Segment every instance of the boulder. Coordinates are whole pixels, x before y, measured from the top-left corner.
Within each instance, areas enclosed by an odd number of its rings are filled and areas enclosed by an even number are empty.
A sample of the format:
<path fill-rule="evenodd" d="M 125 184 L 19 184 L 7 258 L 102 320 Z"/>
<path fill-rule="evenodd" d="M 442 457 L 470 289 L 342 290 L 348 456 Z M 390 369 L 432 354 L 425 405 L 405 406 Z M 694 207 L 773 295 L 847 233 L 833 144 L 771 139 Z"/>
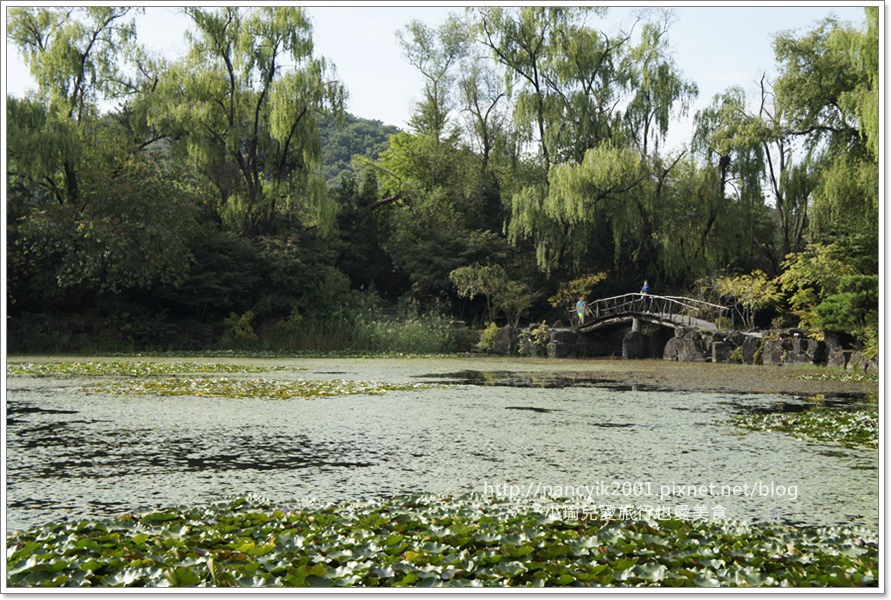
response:
<path fill-rule="evenodd" d="M 763 364 L 781 365 L 786 364 L 824 364 L 826 356 L 825 344 L 811 338 L 803 337 L 796 331 L 779 333 L 779 338 L 765 340 L 762 356 Z"/>
<path fill-rule="evenodd" d="M 877 362 L 875 360 L 868 358 L 859 350 L 854 350 L 850 352 L 850 357 L 846 365 L 846 369 L 866 374 L 869 373 L 878 373 L 879 371 Z"/>
<path fill-rule="evenodd" d="M 548 349 L 544 345 L 536 343 L 529 339 L 525 338 L 520 349 L 520 353 L 525 356 L 536 357 L 542 357 L 546 355 Z"/>
<path fill-rule="evenodd" d="M 694 339 L 699 337 L 699 329 L 694 327 L 677 327 L 674 333 L 674 337 L 678 339 Z"/>
<path fill-rule="evenodd" d="M 743 347 L 747 340 L 752 337 L 738 331 L 729 332 L 726 339 L 736 347 Z"/>
<path fill-rule="evenodd" d="M 507 355 L 513 353 L 515 350 L 519 332 L 517 328 L 506 326 L 501 328 L 496 335 L 493 347 L 493 353 L 501 355 Z"/>
<path fill-rule="evenodd" d="M 678 337 L 674 337 L 667 342 L 664 348 L 663 355 L 663 359 L 684 362 L 706 362 L 706 348 L 701 338 Z"/>
<path fill-rule="evenodd" d="M 785 364 L 787 355 L 792 349 L 792 343 L 788 337 L 772 338 L 764 340 L 764 348 L 762 354 L 762 364 L 767 365 L 780 365 Z"/>
<path fill-rule="evenodd" d="M 761 347 L 762 345 L 762 339 L 756 336 L 752 336 L 746 335 L 741 345 L 742 349 L 742 361 L 746 364 L 754 364 L 756 355 Z"/>
<path fill-rule="evenodd" d="M 848 334 L 840 332 L 824 331 L 825 354 L 826 358 L 826 365 L 832 367 L 847 368 L 852 356 L 854 349 L 854 338 Z"/>
<path fill-rule="evenodd" d="M 553 341 L 547 344 L 547 355 L 551 358 L 565 358 L 575 354 L 575 344 L 569 344 L 556 341 Z"/>
<path fill-rule="evenodd" d="M 622 346 L 622 359 L 633 359 L 646 358 L 648 355 L 649 341 L 646 336 L 639 332 L 629 331 L 623 339 Z"/>
<path fill-rule="evenodd" d="M 840 348 L 834 348 L 827 351 L 826 366 L 831 367 L 835 367 L 844 369 L 847 368 L 849 362 L 853 351 Z"/>
<path fill-rule="evenodd" d="M 736 350 L 736 346 L 730 342 L 725 340 L 716 340 L 711 344 L 712 352 L 712 362 L 717 363 L 727 363 L 732 361 L 731 357 L 732 357 L 734 350 Z"/>
<path fill-rule="evenodd" d="M 549 341 L 554 342 L 573 345 L 577 343 L 579 335 L 570 329 L 551 329 L 549 336 Z"/>
<path fill-rule="evenodd" d="M 811 338 L 803 337 L 793 337 L 792 342 L 792 351 L 788 354 L 787 362 L 802 364 L 824 364 L 826 358 L 825 343 Z"/>

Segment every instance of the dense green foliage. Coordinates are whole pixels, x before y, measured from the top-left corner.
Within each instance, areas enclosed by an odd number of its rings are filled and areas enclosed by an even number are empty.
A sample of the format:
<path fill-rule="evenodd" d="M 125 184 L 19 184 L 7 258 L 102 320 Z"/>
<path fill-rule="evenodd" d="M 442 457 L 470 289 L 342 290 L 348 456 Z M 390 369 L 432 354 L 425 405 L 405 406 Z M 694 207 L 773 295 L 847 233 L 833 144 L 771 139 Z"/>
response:
<path fill-rule="evenodd" d="M 473 344 L 449 323 L 457 318 L 471 325 L 563 319 L 567 307 L 547 302 L 572 290 L 596 297 L 628 292 L 646 277 L 660 294 L 691 294 L 695 281 L 744 281 L 758 272 L 780 284 L 784 294 L 756 306 L 731 289 L 712 288 L 709 300 L 738 305 L 752 327 L 790 310 L 805 329 L 844 328 L 874 357 L 878 351 L 878 89 L 878 8 L 869 6 L 864 31 L 829 19 L 802 33 L 780 32 L 773 41 L 779 77 L 763 81 L 759 98 L 730 87 L 695 115 L 689 147 L 663 152 L 669 122 L 688 111 L 698 91 L 671 56 L 671 13 L 645 12 L 632 31 L 606 31 L 604 7 L 470 8 L 437 26 L 410 22 L 396 35 L 407 61 L 421 72 L 425 84 L 407 132 L 345 113 L 349 82 L 339 81 L 334 66 L 314 52 L 310 17 L 302 7 L 185 8 L 182 14 L 192 26 L 183 55 L 168 62 L 141 49 L 134 24 L 141 9 L 11 7 L 7 33 L 24 57 L 39 88 L 27 98 L 7 98 L 7 292 L 11 351 L 49 351 L 220 348 L 440 352 L 465 350 Z M 571 283 L 592 272 L 604 276 L 582 290 Z M 428 343 L 420 329 L 434 325 Z M 834 280 L 819 279 L 830 265 Z"/>
<path fill-rule="evenodd" d="M 207 587 L 566 587 L 873 587 L 878 585 L 878 542 L 874 536 L 855 530 L 744 524 L 721 520 L 713 522 L 672 519 L 606 520 L 569 515 L 570 506 L 553 505 L 550 510 L 474 497 L 461 498 L 422 496 L 402 499 L 328 504 L 295 503 L 288 507 L 255 498 L 242 498 L 201 507 L 169 508 L 107 520 L 82 520 L 53 524 L 13 534 L 8 538 L 7 586 L 15 587 Z"/>
<path fill-rule="evenodd" d="M 815 409 L 791 414 L 764 414 L 736 417 L 732 423 L 743 428 L 758 431 L 776 431 L 786 433 L 798 439 L 808 438 L 826 442 L 835 442 L 847 446 L 857 447 L 878 448 L 879 436 L 879 426 L 878 409 L 868 410 L 847 411 Z"/>

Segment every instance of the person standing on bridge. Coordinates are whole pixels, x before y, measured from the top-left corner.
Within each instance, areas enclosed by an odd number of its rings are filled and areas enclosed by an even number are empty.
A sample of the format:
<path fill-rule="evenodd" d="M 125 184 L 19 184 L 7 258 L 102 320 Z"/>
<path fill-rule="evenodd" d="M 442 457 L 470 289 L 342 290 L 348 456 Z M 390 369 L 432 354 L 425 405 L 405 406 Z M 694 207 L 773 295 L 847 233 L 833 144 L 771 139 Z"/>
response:
<path fill-rule="evenodd" d="M 648 312 L 650 312 L 652 302 L 652 298 L 649 297 L 651 290 L 648 280 L 644 280 L 643 285 L 640 292 L 643 296 L 643 308 Z"/>
<path fill-rule="evenodd" d="M 576 304 L 576 309 L 580 325 L 584 325 L 585 320 L 585 316 L 587 308 L 587 304 L 583 298 L 580 298 Z"/>

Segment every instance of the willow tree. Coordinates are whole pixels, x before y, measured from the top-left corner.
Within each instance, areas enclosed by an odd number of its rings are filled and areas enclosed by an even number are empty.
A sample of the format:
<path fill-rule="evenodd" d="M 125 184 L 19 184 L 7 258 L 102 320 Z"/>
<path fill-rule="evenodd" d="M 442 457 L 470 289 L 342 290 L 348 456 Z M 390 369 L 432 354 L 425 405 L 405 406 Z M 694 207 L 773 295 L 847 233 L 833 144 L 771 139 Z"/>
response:
<path fill-rule="evenodd" d="M 129 101 L 142 81 L 132 67 L 137 53 L 132 9 L 106 6 L 78 8 L 11 8 L 7 34 L 22 52 L 38 89 L 24 99 L 7 99 L 8 198 L 11 220 L 9 230 L 12 287 L 24 298 L 58 298 L 70 292 L 69 299 L 94 299 L 101 309 L 103 295 L 128 288 L 147 289 L 158 283 L 180 283 L 188 274 L 190 226 L 194 223 L 193 198 L 180 186 L 175 173 L 147 149 L 145 138 L 134 139 L 115 113 L 101 110 L 114 101 Z"/>
<path fill-rule="evenodd" d="M 762 127 L 757 119 L 753 119 L 747 107 L 745 93 L 737 86 L 715 96 L 710 105 L 695 114 L 692 149 L 704 169 L 713 170 L 716 176 L 712 178 L 714 199 L 710 204 L 703 235 L 707 237 L 722 219 L 735 218 L 736 226 L 746 241 L 747 248 L 740 248 L 737 267 L 751 268 L 763 261 L 775 272 L 782 257 L 777 254 L 774 235 L 770 232 L 766 235 L 762 225 L 766 214 L 763 182 L 765 163 Z"/>
<path fill-rule="evenodd" d="M 878 221 L 879 187 L 878 144 L 879 135 L 878 116 L 879 65 L 878 7 L 868 7 L 865 32 L 827 18 L 811 31 L 799 36 L 789 31 L 775 38 L 774 48 L 779 65 L 779 76 L 776 83 L 777 101 L 787 114 L 791 133 L 815 149 L 815 162 L 820 177 L 813 190 L 813 207 L 810 233 L 813 241 L 838 242 L 861 270 L 878 273 Z"/>
<path fill-rule="evenodd" d="M 665 13 L 658 22 L 646 23 L 635 47 L 633 30 L 643 18 L 641 14 L 630 31 L 609 35 L 590 24 L 589 17 L 603 15 L 606 9 L 525 7 L 517 10 L 496 8 L 476 9 L 478 37 L 514 81 L 514 125 L 532 153 L 526 165 L 529 176 L 517 179 L 511 194 L 510 236 L 515 243 L 531 239 L 536 248 L 539 267 L 548 272 L 560 269 L 583 273 L 593 247 L 613 242 L 616 262 L 627 261 L 636 269 L 656 264 L 659 195 L 665 191 L 663 183 L 678 159 L 663 162 L 650 155 L 650 143 L 658 144 L 665 137 L 671 116 L 686 109 L 697 88 L 685 80 L 671 60 L 667 39 L 671 14 Z M 609 268 L 600 254 L 598 268 Z"/>
<path fill-rule="evenodd" d="M 479 43 L 488 50 L 493 60 L 503 68 L 513 107 L 513 130 L 525 158 L 504 189 L 510 200 L 511 212 L 509 234 L 514 245 L 531 238 L 536 248 L 539 266 L 547 272 L 562 263 L 570 232 L 565 224 L 555 221 L 545 207 L 552 167 L 563 163 L 581 161 L 586 147 L 595 146 L 594 132 L 609 129 L 601 126 L 603 114 L 596 110 L 594 103 L 615 92 L 608 83 L 613 79 L 605 72 L 613 66 L 608 56 L 621 43 L 601 45 L 599 33 L 588 28 L 582 22 L 586 15 L 605 13 L 603 8 L 530 7 L 509 8 L 475 8 L 473 30 Z"/>
<path fill-rule="evenodd" d="M 124 73 L 125 57 L 136 32 L 130 8 L 92 6 L 66 9 L 54 8 L 10 7 L 7 31 L 9 38 L 21 52 L 37 87 L 36 93 L 24 102 L 11 104 L 8 122 L 17 135 L 7 135 L 10 166 L 15 176 L 25 177 L 46 190 L 60 204 L 78 204 L 83 202 L 80 183 L 81 171 L 87 163 L 96 160 L 95 124 L 100 117 L 99 101 L 118 95 L 127 78 Z"/>
<path fill-rule="evenodd" d="M 410 21 L 402 30 L 397 31 L 397 38 L 406 58 L 424 77 L 423 99 L 418 103 L 415 111 L 410 120 L 411 127 L 418 133 L 432 135 L 439 138 L 445 130 L 450 112 L 454 104 L 453 85 L 456 78 L 455 70 L 461 60 L 468 52 L 468 38 L 466 25 L 455 15 L 451 13 L 446 21 L 436 28 L 428 26 L 417 20 Z"/>
<path fill-rule="evenodd" d="M 504 68 L 514 104 L 514 122 L 524 142 L 536 148 L 545 179 L 552 165 L 569 161 L 580 162 L 586 151 L 610 136 L 616 100 L 628 78 L 619 71 L 623 49 L 630 36 L 622 33 L 612 38 L 586 24 L 587 17 L 606 14 L 603 7 L 528 7 L 516 9 L 497 8 L 475 8 L 473 29 L 479 43 L 489 50 L 492 59 Z"/>
<path fill-rule="evenodd" d="M 304 10 L 298 7 L 226 8 L 214 11 L 193 7 L 184 9 L 194 24 L 188 56 L 173 65 L 162 81 L 154 119 L 167 121 L 174 152 L 198 169 L 217 197 L 217 207 L 224 221 L 232 228 L 250 234 L 274 233 L 279 222 L 290 220 L 303 224 L 324 222 L 332 216 L 321 166 L 321 152 L 317 122 L 321 115 L 341 113 L 345 96 L 344 87 L 334 79 L 333 67 L 325 59 L 313 56 L 312 26 Z"/>
<path fill-rule="evenodd" d="M 672 13 L 665 13 L 660 21 L 647 23 L 643 26 L 639 44 L 629 51 L 628 58 L 630 75 L 629 86 L 634 92 L 625 110 L 624 118 L 634 144 L 638 147 L 642 155 L 648 156 L 651 150 L 658 151 L 659 145 L 666 137 L 672 116 L 686 116 L 691 102 L 698 94 L 698 86 L 684 79 L 672 57 L 668 45 L 668 34 L 673 21 Z"/>
<path fill-rule="evenodd" d="M 619 208 L 632 197 L 634 191 L 649 176 L 646 164 L 637 152 L 629 148 L 616 148 L 607 142 L 587 152 L 582 163 L 568 163 L 553 167 L 549 178 L 550 184 L 537 210 L 533 211 L 514 205 L 511 225 L 514 235 L 534 238 L 538 264 L 546 273 L 562 267 L 572 272 L 580 272 L 585 268 L 584 259 L 593 244 L 599 237 L 613 233 L 601 227 L 605 223 L 612 224 Z"/>

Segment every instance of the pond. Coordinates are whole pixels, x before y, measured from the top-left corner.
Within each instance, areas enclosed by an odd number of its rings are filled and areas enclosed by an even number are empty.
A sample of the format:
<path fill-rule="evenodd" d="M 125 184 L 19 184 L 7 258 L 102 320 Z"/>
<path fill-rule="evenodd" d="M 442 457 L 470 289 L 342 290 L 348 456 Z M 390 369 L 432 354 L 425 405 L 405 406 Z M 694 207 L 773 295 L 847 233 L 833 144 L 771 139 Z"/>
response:
<path fill-rule="evenodd" d="M 698 510 L 748 522 L 777 521 L 793 524 L 878 526 L 878 451 L 797 439 L 777 432 L 742 430 L 727 421 L 733 416 L 755 412 L 800 410 L 807 400 L 790 395 L 670 391 L 671 386 L 620 385 L 602 377 L 604 369 L 618 369 L 616 361 L 449 358 L 373 359 L 201 359 L 207 363 L 268 366 L 264 373 L 231 372 L 204 377 L 284 384 L 298 380 L 375 381 L 395 388 L 372 394 L 281 399 L 195 395 L 110 394 L 115 385 L 160 378 L 176 382 L 186 376 L 10 376 L 7 380 L 7 531 L 67 518 L 104 517 L 254 494 L 286 506 L 302 499 L 331 500 L 376 498 L 415 493 L 492 495 L 532 503 L 559 496 L 580 506 L 662 508 L 676 512 Z M 860 401 L 859 397 L 841 395 L 824 400 L 830 409 L 845 410 Z"/>

